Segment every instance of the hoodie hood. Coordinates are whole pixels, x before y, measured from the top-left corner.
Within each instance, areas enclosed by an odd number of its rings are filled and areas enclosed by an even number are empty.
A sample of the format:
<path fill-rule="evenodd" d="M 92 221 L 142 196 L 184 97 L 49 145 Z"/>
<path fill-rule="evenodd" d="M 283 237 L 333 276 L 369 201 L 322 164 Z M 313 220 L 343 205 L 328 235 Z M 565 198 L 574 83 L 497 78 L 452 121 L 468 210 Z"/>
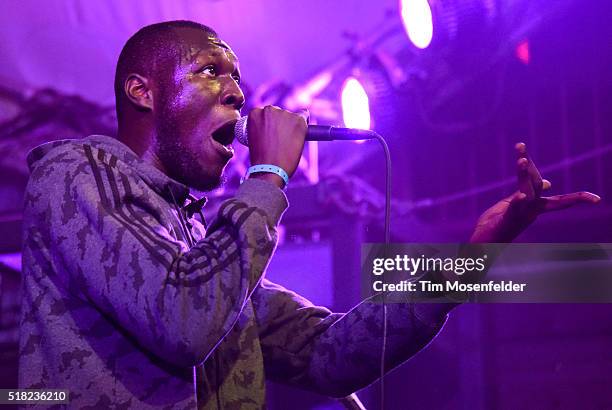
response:
<path fill-rule="evenodd" d="M 50 152 L 61 147 L 72 144 L 84 146 L 89 145 L 94 148 L 101 149 L 115 156 L 120 160 L 131 166 L 142 179 L 155 191 L 169 201 L 176 201 L 179 206 L 183 206 L 189 194 L 189 188 L 169 177 L 152 165 L 144 161 L 126 145 L 114 138 L 102 135 L 94 135 L 81 139 L 70 139 L 58 140 L 42 144 L 36 147 L 29 152 L 27 156 L 27 163 L 31 173 Z"/>

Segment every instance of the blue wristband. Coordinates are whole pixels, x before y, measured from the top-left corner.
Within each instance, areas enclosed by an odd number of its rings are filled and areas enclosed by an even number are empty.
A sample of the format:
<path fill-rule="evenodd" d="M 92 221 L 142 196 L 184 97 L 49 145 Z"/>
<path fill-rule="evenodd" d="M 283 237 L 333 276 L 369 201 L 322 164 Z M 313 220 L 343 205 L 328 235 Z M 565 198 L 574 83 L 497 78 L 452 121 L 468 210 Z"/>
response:
<path fill-rule="evenodd" d="M 268 164 L 257 164 L 259 165 L 254 165 L 248 168 L 246 174 L 247 178 L 250 174 L 257 173 L 261 173 L 263 172 L 276 174 L 282 178 L 285 184 L 285 188 L 288 185 L 289 179 L 287 172 L 280 167 L 274 165 Z"/>

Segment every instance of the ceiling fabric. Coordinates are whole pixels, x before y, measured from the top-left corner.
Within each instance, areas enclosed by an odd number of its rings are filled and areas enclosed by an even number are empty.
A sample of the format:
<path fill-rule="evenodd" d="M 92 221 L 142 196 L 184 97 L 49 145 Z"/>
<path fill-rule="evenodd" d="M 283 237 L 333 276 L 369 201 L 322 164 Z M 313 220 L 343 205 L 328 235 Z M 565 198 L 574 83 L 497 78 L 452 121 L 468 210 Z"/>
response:
<path fill-rule="evenodd" d="M 267 80 L 280 79 L 291 84 L 305 79 L 315 70 L 331 61 L 350 45 L 343 35 L 344 31 L 366 34 L 379 25 L 388 9 L 396 7 L 396 1 L 360 2 L 350 0 L 294 2 L 281 0 L 251 1 L 244 0 L 220 1 L 149 0 L 143 1 L 106 0 L 102 1 L 74 0 L 55 0 L 43 1 L 24 0 L 4 2 L 0 16 L 0 53 L 2 60 L 0 67 L 0 85 L 18 90 L 31 90 L 50 87 L 67 94 L 76 94 L 101 104 L 112 104 L 114 99 L 112 86 L 115 62 L 122 46 L 129 36 L 146 24 L 175 19 L 190 19 L 209 25 L 219 32 L 222 38 L 229 42 L 239 56 L 245 82 L 253 88 Z"/>

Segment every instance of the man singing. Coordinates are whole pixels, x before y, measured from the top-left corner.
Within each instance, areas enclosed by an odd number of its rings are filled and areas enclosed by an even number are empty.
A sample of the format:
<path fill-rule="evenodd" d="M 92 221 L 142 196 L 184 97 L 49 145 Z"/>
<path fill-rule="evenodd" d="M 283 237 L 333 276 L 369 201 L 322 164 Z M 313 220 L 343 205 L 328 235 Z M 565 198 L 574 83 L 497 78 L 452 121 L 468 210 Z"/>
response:
<path fill-rule="evenodd" d="M 20 343 L 19 387 L 25 389 L 69 389 L 71 408 L 178 409 L 247 409 L 265 407 L 265 377 L 333 397 L 343 397 L 372 383 L 379 375 L 382 331 L 381 306 L 366 301 L 345 314 L 333 313 L 263 278 L 277 241 L 277 226 L 288 205 L 282 189 L 296 169 L 303 147 L 307 125 L 305 117 L 273 107 L 252 110 L 248 123 L 251 165 L 268 165 L 267 172 L 252 172 L 234 195 L 220 207 L 215 221 L 206 229 L 194 215 L 203 203 L 190 196 L 190 188 L 207 191 L 220 185 L 224 169 L 233 155 L 232 136 L 216 136 L 215 131 L 238 117 L 244 103 L 237 57 L 212 29 L 194 22 L 176 21 L 146 26 L 129 39 L 122 51 L 116 67 L 115 87 L 118 123 L 118 139 L 96 135 L 80 140 L 55 141 L 34 149 L 27 158 L 32 172 L 25 198 L 23 266 L 23 312 Z M 473 236 L 473 241 L 510 241 L 541 212 L 566 207 L 579 202 L 598 202 L 598 196 L 584 192 L 548 198 L 539 197 L 540 190 L 550 185 L 541 179 L 524 152 L 518 164 L 522 189 L 484 213 Z M 442 327 L 453 304 L 394 304 L 388 306 L 387 369 L 396 367 L 427 345 Z"/>

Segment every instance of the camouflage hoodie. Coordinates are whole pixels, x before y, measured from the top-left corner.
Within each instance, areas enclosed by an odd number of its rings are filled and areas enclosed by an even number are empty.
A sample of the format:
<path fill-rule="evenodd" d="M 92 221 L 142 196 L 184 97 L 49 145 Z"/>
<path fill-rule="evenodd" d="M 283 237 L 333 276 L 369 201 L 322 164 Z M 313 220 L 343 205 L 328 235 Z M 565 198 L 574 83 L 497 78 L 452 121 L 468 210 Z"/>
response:
<path fill-rule="evenodd" d="M 342 397 L 373 382 L 378 374 L 381 345 L 381 306 L 365 301 L 346 314 L 334 314 L 263 278 L 277 241 L 277 225 L 288 204 L 281 190 L 262 180 L 245 180 L 233 198 L 224 202 L 208 231 L 186 210 L 190 190 L 143 161 L 119 141 L 102 135 L 84 139 L 52 142 L 33 149 L 28 158 L 31 174 L 25 197 L 19 388 L 70 390 L 70 408 L 93 409 L 245 409 L 265 407 L 265 377 L 335 397 Z M 391 368 L 408 359 L 432 340 L 443 324 L 451 305 L 388 305 L 387 368 Z"/>

